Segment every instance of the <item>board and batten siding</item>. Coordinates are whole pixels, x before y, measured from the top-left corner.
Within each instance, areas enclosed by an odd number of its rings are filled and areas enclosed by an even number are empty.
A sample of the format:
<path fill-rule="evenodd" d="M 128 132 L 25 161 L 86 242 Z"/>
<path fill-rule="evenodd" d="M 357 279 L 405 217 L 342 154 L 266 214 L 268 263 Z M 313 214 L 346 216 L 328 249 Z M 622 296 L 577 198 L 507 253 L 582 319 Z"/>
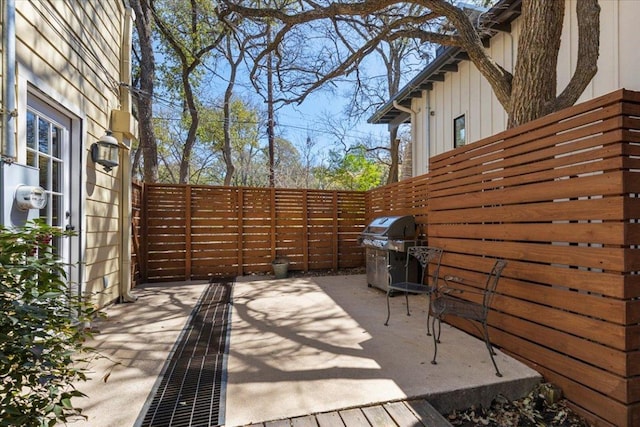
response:
<path fill-rule="evenodd" d="M 18 95 L 19 109 L 26 110 L 27 93 L 39 95 L 44 101 L 72 116 L 72 132 L 77 132 L 70 149 L 76 153 L 80 167 L 72 171 L 72 178 L 81 198 L 79 218 L 75 222 L 80 228 L 79 265 L 73 268 L 82 269 L 81 279 L 83 292 L 90 294 L 96 303 L 103 305 L 117 299 L 120 282 L 121 248 L 122 242 L 120 224 L 121 179 L 125 174 L 117 168 L 108 173 L 91 160 L 90 147 L 110 127 L 111 111 L 120 108 L 121 45 L 123 41 L 125 7 L 122 0 L 97 1 L 60 0 L 56 1 L 16 1 L 16 43 Z M 18 161 L 25 162 L 24 138 L 20 134 L 25 129 L 18 129 Z"/>
<path fill-rule="evenodd" d="M 414 150 L 414 176 L 428 172 L 428 158 L 453 149 L 453 120 L 460 115 L 465 115 L 467 144 L 493 135 L 506 129 L 507 116 L 487 81 L 470 61 L 461 61 L 458 65 L 458 72 L 446 72 L 444 82 L 434 82 L 432 91 L 422 91 L 422 97 L 412 99 L 412 108 L 416 113 L 416 146 Z M 640 14 L 640 0 L 600 0 L 600 55 L 598 63 L 598 72 L 577 102 L 583 102 L 621 88 L 640 91 L 640 75 L 637 71 L 637 66 L 640 62 L 640 52 L 636 35 L 637 18 Z M 563 90 L 571 77 L 577 61 L 578 37 L 576 10 L 576 0 L 567 0 L 562 37 L 557 69 L 558 91 Z M 494 36 L 488 49 L 493 59 L 508 71 L 512 71 L 515 64 L 522 19 L 518 18 L 511 25 L 511 33 L 499 33 Z"/>

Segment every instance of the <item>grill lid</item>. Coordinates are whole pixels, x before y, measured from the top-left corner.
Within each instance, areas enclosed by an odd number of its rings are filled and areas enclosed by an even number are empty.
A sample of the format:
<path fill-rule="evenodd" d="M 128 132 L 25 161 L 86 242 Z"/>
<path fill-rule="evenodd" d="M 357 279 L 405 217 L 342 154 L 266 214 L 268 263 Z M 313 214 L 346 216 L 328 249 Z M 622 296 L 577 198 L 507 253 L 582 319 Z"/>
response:
<path fill-rule="evenodd" d="M 362 236 L 386 239 L 414 239 L 416 232 L 415 220 L 413 216 L 409 215 L 404 216 L 385 216 L 376 218 L 362 231 Z"/>

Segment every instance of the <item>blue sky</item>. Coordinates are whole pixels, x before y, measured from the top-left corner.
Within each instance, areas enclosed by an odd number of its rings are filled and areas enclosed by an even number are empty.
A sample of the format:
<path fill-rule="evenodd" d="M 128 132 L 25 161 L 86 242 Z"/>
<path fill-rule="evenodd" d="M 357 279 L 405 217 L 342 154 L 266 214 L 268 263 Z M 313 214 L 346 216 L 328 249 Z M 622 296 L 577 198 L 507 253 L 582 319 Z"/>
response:
<path fill-rule="evenodd" d="M 342 84 L 333 85 L 338 87 L 332 91 L 320 89 L 310 95 L 299 105 L 293 104 L 277 107 L 275 112 L 276 130 L 276 136 L 286 139 L 299 148 L 311 137 L 313 144 L 319 161 L 330 149 L 336 148 L 336 138 L 332 132 L 327 129 L 327 117 L 331 117 L 332 121 L 345 125 L 345 106 L 348 101 L 346 96 L 341 96 L 349 91 L 343 82 Z M 388 133 L 386 125 L 372 125 L 367 123 L 366 118 L 352 125 L 348 125 L 344 132 L 346 143 L 352 144 L 365 139 L 375 138 L 386 140 Z M 253 86 L 245 82 L 237 82 L 235 93 L 243 99 L 251 99 L 260 109 L 264 104 L 262 98 L 257 95 Z M 262 144 L 267 145 L 266 128 L 262 136 Z M 223 84 L 219 89 L 224 90 Z M 217 96 L 222 97 L 222 92 Z"/>

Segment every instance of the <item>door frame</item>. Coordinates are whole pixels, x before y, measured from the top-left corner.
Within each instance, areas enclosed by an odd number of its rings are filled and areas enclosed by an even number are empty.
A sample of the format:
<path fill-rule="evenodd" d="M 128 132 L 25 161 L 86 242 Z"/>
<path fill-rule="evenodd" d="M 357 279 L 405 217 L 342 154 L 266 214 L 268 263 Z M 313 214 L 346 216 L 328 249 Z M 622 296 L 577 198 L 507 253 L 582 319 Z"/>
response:
<path fill-rule="evenodd" d="M 31 100 L 44 105 L 70 120 L 70 128 L 68 134 L 68 174 L 63 178 L 69 182 L 69 206 L 71 214 L 70 223 L 75 227 L 76 235 L 69 238 L 68 248 L 66 257 L 72 266 L 69 270 L 68 280 L 71 285 L 71 291 L 76 295 L 81 296 L 86 287 L 85 258 L 86 233 L 85 202 L 86 175 L 82 172 L 86 170 L 85 141 L 85 134 L 82 127 L 86 121 L 86 117 L 77 106 L 57 92 L 38 77 L 19 66 L 17 85 L 17 94 L 18 118 L 24 118 L 17 121 L 17 161 L 26 165 L 26 126 L 27 106 Z"/>

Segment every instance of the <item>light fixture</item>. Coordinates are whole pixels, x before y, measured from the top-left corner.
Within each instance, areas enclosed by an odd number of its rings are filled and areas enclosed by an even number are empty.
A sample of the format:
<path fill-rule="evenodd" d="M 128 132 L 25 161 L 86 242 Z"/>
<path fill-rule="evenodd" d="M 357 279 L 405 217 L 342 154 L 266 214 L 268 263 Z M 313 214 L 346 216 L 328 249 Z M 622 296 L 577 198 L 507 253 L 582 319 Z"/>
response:
<path fill-rule="evenodd" d="M 104 136 L 103 136 L 96 142 L 91 145 L 91 155 L 94 162 L 103 166 L 105 171 L 109 172 L 119 164 L 119 147 L 117 139 L 113 137 L 111 131 L 107 130 Z"/>

